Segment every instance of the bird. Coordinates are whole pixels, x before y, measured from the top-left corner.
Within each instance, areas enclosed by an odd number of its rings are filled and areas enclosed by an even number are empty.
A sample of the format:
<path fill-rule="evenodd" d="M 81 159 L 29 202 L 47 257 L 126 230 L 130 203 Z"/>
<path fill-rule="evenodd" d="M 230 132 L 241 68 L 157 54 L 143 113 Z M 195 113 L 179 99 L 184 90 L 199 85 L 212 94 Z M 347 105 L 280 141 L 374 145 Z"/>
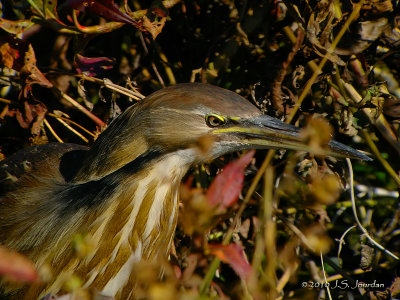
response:
<path fill-rule="evenodd" d="M 55 295 L 63 292 L 64 279 L 74 275 L 81 278 L 84 288 L 95 288 L 103 294 L 121 299 L 134 299 L 135 281 L 134 265 L 142 261 L 151 262 L 168 256 L 177 224 L 179 201 L 179 186 L 184 176 L 194 164 L 210 161 L 228 153 L 250 149 L 288 149 L 304 151 L 312 151 L 300 133 L 299 128 L 262 113 L 255 105 L 236 93 L 210 84 L 194 83 L 183 83 L 158 90 L 129 108 L 111 122 L 90 147 L 65 143 L 49 143 L 24 149 L 0 162 L 0 244 L 25 255 L 34 262 L 38 269 L 46 265 L 51 267 L 53 276 L 48 280 L 17 288 L 1 281 L 0 290 L 9 299 L 39 299 L 49 294 Z M 365 154 L 331 139 L 325 154 L 333 156 L 371 160 Z M 84 257 L 76 256 L 70 242 L 77 233 L 90 238 L 94 245 L 92 251 Z M 205 150 L 198 144 L 205 136 L 211 141 Z"/>

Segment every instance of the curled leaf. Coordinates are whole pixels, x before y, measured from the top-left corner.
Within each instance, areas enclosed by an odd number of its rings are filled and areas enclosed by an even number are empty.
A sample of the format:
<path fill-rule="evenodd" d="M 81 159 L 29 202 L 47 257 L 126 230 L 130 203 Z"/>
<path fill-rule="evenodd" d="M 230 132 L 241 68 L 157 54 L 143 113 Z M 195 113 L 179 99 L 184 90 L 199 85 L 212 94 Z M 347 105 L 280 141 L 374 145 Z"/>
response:
<path fill-rule="evenodd" d="M 17 120 L 21 127 L 27 129 L 31 125 L 31 132 L 34 136 L 38 136 L 40 134 L 40 130 L 44 119 L 47 112 L 47 108 L 42 104 L 30 104 L 25 100 L 23 109 L 17 109 L 16 116 Z"/>

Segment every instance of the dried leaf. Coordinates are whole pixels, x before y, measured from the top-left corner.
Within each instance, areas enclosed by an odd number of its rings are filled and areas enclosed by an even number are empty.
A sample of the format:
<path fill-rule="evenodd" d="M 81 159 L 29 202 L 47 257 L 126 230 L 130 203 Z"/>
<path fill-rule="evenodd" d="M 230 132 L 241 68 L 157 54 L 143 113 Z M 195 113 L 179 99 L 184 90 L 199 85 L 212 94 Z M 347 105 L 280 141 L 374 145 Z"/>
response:
<path fill-rule="evenodd" d="M 165 24 L 166 20 L 166 18 L 162 18 L 158 21 L 155 21 L 151 22 L 149 18 L 147 16 L 143 16 L 142 20 L 143 22 L 142 26 L 143 26 L 144 29 L 150 33 L 153 39 L 155 39 L 161 32 Z"/>
<path fill-rule="evenodd" d="M 250 277 L 251 271 L 251 266 L 246 259 L 245 254 L 242 247 L 238 244 L 230 244 L 225 246 L 218 244 L 210 244 L 209 247 L 212 254 L 216 256 L 224 262 L 230 265 L 240 278 L 246 280 Z"/>
<path fill-rule="evenodd" d="M 244 176 L 244 170 L 251 161 L 255 153 L 255 149 L 247 153 L 237 160 L 227 165 L 222 172 L 218 174 L 210 186 L 207 192 L 207 198 L 210 204 L 213 206 L 219 205 L 226 208 L 232 205 L 237 201 L 243 186 Z"/>
<path fill-rule="evenodd" d="M 400 296 L 400 277 L 396 277 L 391 286 L 390 285 L 390 290 L 391 296 L 396 297 Z"/>
<path fill-rule="evenodd" d="M 27 89 L 30 90 L 30 85 L 34 84 L 38 84 L 44 87 L 50 88 L 53 86 L 41 72 L 36 65 L 36 59 L 34 51 L 31 45 L 29 43 L 28 50 L 24 54 L 24 61 L 23 65 L 20 70 L 21 75 L 25 78 L 25 83 L 24 81 L 25 86 L 24 91 L 25 89 L 25 98 L 27 95 Z"/>
<path fill-rule="evenodd" d="M 21 40 L 11 36 L 8 36 L 5 41 L 0 42 L 0 62 L 7 67 L 13 69 L 21 74 L 21 80 L 23 81 L 24 89 L 24 96 L 26 97 L 31 85 L 36 83 L 44 87 L 50 88 L 53 86 L 39 70 L 36 65 L 36 59 L 35 54 L 33 48 L 30 44 L 23 40 Z"/>
<path fill-rule="evenodd" d="M 18 50 L 12 47 L 11 47 L 9 43 L 4 43 L 0 45 L 0 63 L 6 67 L 8 68 L 12 68 L 14 64 L 14 62 L 19 56 L 20 55 Z"/>
<path fill-rule="evenodd" d="M 388 18 L 382 18 L 360 22 L 358 22 L 357 28 L 350 31 L 347 36 L 344 37 L 343 41 L 346 41 L 346 43 L 342 42 L 338 48 L 333 51 L 337 54 L 342 55 L 348 55 L 357 54 L 362 52 L 370 46 L 374 41 L 378 39 L 383 32 L 384 32 L 391 27 L 388 22 Z M 339 47 L 343 44 L 347 44 L 345 46 Z"/>
<path fill-rule="evenodd" d="M 32 135 L 37 136 L 39 135 L 43 120 L 48 109 L 42 104 L 30 104 L 25 100 L 23 110 L 18 109 L 16 115 L 17 120 L 21 127 L 27 129 L 31 124 L 31 131 Z"/>

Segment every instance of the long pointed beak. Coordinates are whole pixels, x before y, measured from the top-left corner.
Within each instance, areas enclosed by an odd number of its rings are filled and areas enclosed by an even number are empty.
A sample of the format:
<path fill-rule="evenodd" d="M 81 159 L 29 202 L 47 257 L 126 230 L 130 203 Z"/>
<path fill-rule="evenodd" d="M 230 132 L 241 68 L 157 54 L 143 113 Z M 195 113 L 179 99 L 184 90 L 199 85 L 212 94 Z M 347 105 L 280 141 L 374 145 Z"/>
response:
<path fill-rule="evenodd" d="M 237 123 L 229 127 L 214 130 L 214 133 L 228 133 L 238 135 L 242 144 L 247 144 L 254 148 L 287 149 L 308 152 L 313 154 L 340 157 L 354 158 L 367 161 L 371 161 L 372 159 L 366 155 L 354 149 L 336 141 L 332 140 L 324 147 L 319 147 L 322 149 L 315 149 L 315 147 L 311 147 L 300 133 L 301 129 L 292 125 L 283 122 L 279 120 L 266 115 L 262 115 L 252 118 L 239 120 Z"/>

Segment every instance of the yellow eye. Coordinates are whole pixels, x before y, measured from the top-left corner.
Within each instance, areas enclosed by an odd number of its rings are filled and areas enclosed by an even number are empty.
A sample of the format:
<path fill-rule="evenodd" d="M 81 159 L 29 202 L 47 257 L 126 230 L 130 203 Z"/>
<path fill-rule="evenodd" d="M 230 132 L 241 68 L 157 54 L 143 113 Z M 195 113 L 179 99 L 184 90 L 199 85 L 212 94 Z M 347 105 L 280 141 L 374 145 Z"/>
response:
<path fill-rule="evenodd" d="M 206 123 L 209 127 L 215 127 L 220 126 L 226 124 L 226 119 L 223 117 L 219 115 L 214 114 L 210 114 L 205 117 Z"/>

